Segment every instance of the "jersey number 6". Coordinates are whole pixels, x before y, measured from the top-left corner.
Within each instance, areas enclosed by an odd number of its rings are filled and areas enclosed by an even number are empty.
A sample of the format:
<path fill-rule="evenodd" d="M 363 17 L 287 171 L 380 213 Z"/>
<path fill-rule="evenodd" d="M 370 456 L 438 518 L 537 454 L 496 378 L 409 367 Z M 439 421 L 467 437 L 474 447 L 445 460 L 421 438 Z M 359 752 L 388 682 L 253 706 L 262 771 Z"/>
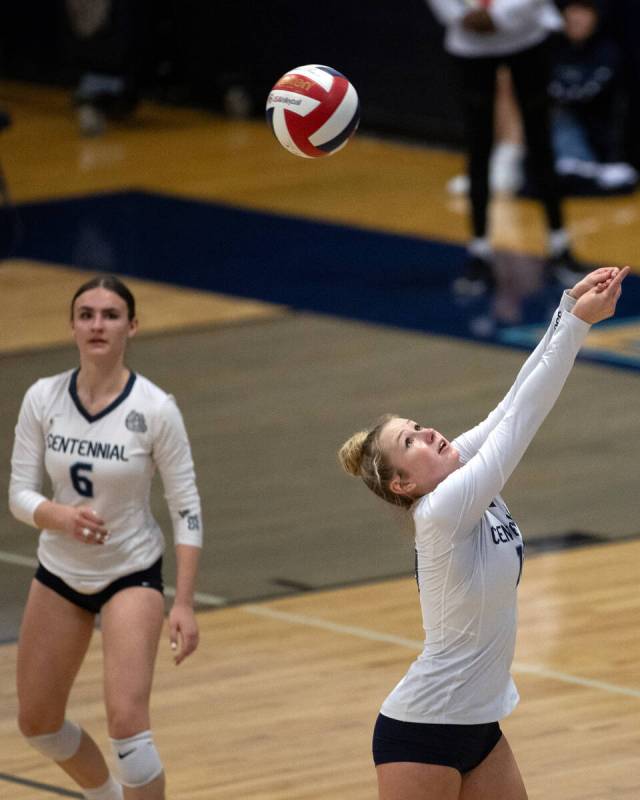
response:
<path fill-rule="evenodd" d="M 93 482 L 87 477 L 80 472 L 91 472 L 93 468 L 92 463 L 75 462 L 70 468 L 71 481 L 76 492 L 82 496 L 87 497 L 93 497 Z"/>

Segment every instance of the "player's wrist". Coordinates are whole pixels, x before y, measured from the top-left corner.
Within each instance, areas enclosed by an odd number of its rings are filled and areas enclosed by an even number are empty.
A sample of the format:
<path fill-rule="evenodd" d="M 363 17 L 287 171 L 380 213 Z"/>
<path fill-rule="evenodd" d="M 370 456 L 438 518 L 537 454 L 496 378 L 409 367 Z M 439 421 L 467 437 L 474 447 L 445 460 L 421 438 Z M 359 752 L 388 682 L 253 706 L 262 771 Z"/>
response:
<path fill-rule="evenodd" d="M 50 500 L 44 500 L 36 509 L 34 513 L 34 521 L 39 528 L 52 530 L 67 534 L 71 534 L 73 530 L 74 511 L 73 507 L 64 505 Z"/>
<path fill-rule="evenodd" d="M 176 598 L 173 603 L 172 610 L 186 609 L 189 611 L 193 612 L 194 608 L 194 601 L 193 597 L 180 597 L 176 596 Z"/>

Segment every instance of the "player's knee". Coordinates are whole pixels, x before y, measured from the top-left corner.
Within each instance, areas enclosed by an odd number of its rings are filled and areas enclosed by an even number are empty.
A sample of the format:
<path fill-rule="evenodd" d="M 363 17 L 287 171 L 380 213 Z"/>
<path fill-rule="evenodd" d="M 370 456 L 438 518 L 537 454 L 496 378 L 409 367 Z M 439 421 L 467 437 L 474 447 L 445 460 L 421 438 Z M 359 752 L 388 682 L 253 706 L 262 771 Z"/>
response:
<path fill-rule="evenodd" d="M 135 694 L 124 694 L 107 698 L 106 709 L 108 729 L 112 739 L 124 738 L 129 732 L 145 730 L 149 724 L 148 694 L 140 697 Z"/>
<path fill-rule="evenodd" d="M 17 718 L 18 727 L 23 736 L 28 737 L 46 734 L 59 730 L 65 719 L 66 706 L 50 699 L 41 698 L 37 699 L 29 697 L 26 701 L 20 700 Z"/>
<path fill-rule="evenodd" d="M 17 717 L 17 724 L 20 732 L 25 738 L 42 734 L 50 731 L 57 726 L 48 726 L 46 721 L 42 716 L 25 711 L 21 708 Z"/>
<path fill-rule="evenodd" d="M 122 739 L 111 739 L 115 763 L 115 776 L 122 785 L 132 788 L 143 786 L 151 782 L 163 773 L 163 766 L 153 740 L 151 731 L 147 730 L 133 736 Z"/>
<path fill-rule="evenodd" d="M 19 724 L 27 743 L 43 755 L 57 762 L 65 761 L 74 756 L 80 747 L 82 735 L 82 730 L 80 726 L 66 719 L 61 728 L 53 732 L 47 733 L 38 733 L 38 728 L 27 723 Z"/>

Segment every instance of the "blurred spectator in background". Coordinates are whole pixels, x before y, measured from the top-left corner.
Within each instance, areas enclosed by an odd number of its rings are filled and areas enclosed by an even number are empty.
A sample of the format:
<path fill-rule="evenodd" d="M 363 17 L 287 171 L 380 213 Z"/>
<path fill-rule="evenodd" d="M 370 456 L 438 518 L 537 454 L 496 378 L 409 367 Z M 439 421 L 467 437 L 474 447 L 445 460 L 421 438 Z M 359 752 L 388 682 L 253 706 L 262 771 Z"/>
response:
<path fill-rule="evenodd" d="M 493 191 L 515 194 L 523 183 L 524 135 L 522 121 L 514 91 L 513 83 L 509 69 L 503 66 L 498 69 L 496 78 L 495 135 L 495 140 L 490 159 L 490 186 Z"/>
<path fill-rule="evenodd" d="M 640 0 L 609 0 L 608 7 L 612 33 L 621 49 L 622 61 L 622 80 L 626 91 L 627 107 L 627 114 L 625 122 L 624 149 L 625 159 L 634 166 L 636 170 L 640 170 Z"/>
<path fill-rule="evenodd" d="M 629 192 L 636 186 L 638 175 L 631 165 L 624 163 L 623 126 L 626 109 L 621 83 L 621 52 L 613 37 L 607 32 L 602 18 L 603 9 L 596 0 L 565 0 L 560 4 L 565 23 L 564 30 L 556 42 L 549 91 L 553 102 L 552 119 L 552 135 L 556 167 L 564 194 L 591 194 Z"/>
<path fill-rule="evenodd" d="M 147 0 L 63 0 L 63 10 L 69 51 L 81 75 L 74 97 L 79 129 L 86 136 L 102 135 L 109 120 L 120 120 L 132 115 L 139 101 L 140 74 L 144 58 L 146 35 L 148 31 L 148 11 Z"/>
<path fill-rule="evenodd" d="M 524 162 L 525 150 L 521 116 L 515 98 L 511 76 L 508 67 L 502 66 L 497 70 L 494 121 L 494 141 L 489 164 L 489 185 L 492 192 L 510 195 L 517 193 L 524 183 Z M 469 175 L 463 174 L 454 177 L 447 184 L 448 191 L 453 194 L 467 194 L 469 190 Z"/>
<path fill-rule="evenodd" d="M 551 32 L 562 29 L 562 18 L 552 0 L 482 0 L 472 4 L 455 0 L 427 0 L 434 14 L 446 28 L 445 48 L 452 57 L 461 78 L 461 96 L 465 121 L 471 208 L 472 239 L 468 246 L 468 257 L 463 277 L 454 286 L 459 293 L 476 294 L 496 285 L 492 267 L 494 256 L 488 233 L 489 163 L 494 140 L 494 113 L 497 71 L 503 64 L 509 68 L 525 132 L 528 156 L 533 164 L 540 189 L 540 197 L 546 216 L 549 273 L 566 285 L 572 285 L 583 270 L 572 255 L 561 208 L 559 182 L 555 171 L 550 130 L 550 103 L 548 92 L 550 62 L 549 41 Z"/>

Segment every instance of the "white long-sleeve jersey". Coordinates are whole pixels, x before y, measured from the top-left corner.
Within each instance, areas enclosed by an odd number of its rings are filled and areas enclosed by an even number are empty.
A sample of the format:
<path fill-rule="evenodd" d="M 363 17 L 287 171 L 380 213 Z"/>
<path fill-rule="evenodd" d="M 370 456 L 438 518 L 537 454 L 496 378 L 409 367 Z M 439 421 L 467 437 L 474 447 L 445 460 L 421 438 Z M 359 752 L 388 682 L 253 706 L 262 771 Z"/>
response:
<path fill-rule="evenodd" d="M 402 721 L 447 724 L 482 724 L 496 721 L 511 713 L 520 698 L 510 674 L 516 639 L 517 617 L 517 589 L 523 565 L 523 537 L 499 493 L 558 397 L 590 326 L 569 312 L 575 303 L 566 292 L 545 336 L 527 360 L 505 398 L 483 422 L 452 441 L 464 464 L 414 505 L 416 564 L 425 639 L 423 651 L 381 706 L 382 714 Z"/>
<path fill-rule="evenodd" d="M 15 432 L 9 498 L 10 509 L 16 518 L 35 527 L 34 512 L 46 497 L 42 494 L 45 471 L 51 481 L 54 502 L 76 506 L 89 504 L 105 522 L 110 539 L 102 546 L 88 545 L 58 531 L 44 529 L 39 537 L 38 558 L 42 564 L 76 590 L 85 593 L 95 593 L 119 577 L 149 567 L 164 551 L 164 537 L 150 510 L 150 487 L 156 467 L 160 472 L 173 524 L 175 543 L 198 546 L 202 544 L 201 510 L 190 447 L 182 417 L 173 398 L 144 377 L 132 373 L 125 388 L 116 400 L 100 413 L 91 416 L 82 406 L 76 387 L 77 371 L 69 371 L 36 381 L 24 397 Z"/>
<path fill-rule="evenodd" d="M 456 56 L 465 57 L 476 57 L 499 56 L 516 53 L 539 44 L 553 31 L 560 31 L 563 26 L 562 18 L 553 0 L 493 0 L 487 9 L 496 27 L 494 32 L 480 33 L 467 30 L 462 25 L 463 18 L 473 6 L 479 7 L 479 3 L 475 4 L 469 0 L 426 0 L 437 20 L 446 27 L 445 42 L 445 49 Z"/>

